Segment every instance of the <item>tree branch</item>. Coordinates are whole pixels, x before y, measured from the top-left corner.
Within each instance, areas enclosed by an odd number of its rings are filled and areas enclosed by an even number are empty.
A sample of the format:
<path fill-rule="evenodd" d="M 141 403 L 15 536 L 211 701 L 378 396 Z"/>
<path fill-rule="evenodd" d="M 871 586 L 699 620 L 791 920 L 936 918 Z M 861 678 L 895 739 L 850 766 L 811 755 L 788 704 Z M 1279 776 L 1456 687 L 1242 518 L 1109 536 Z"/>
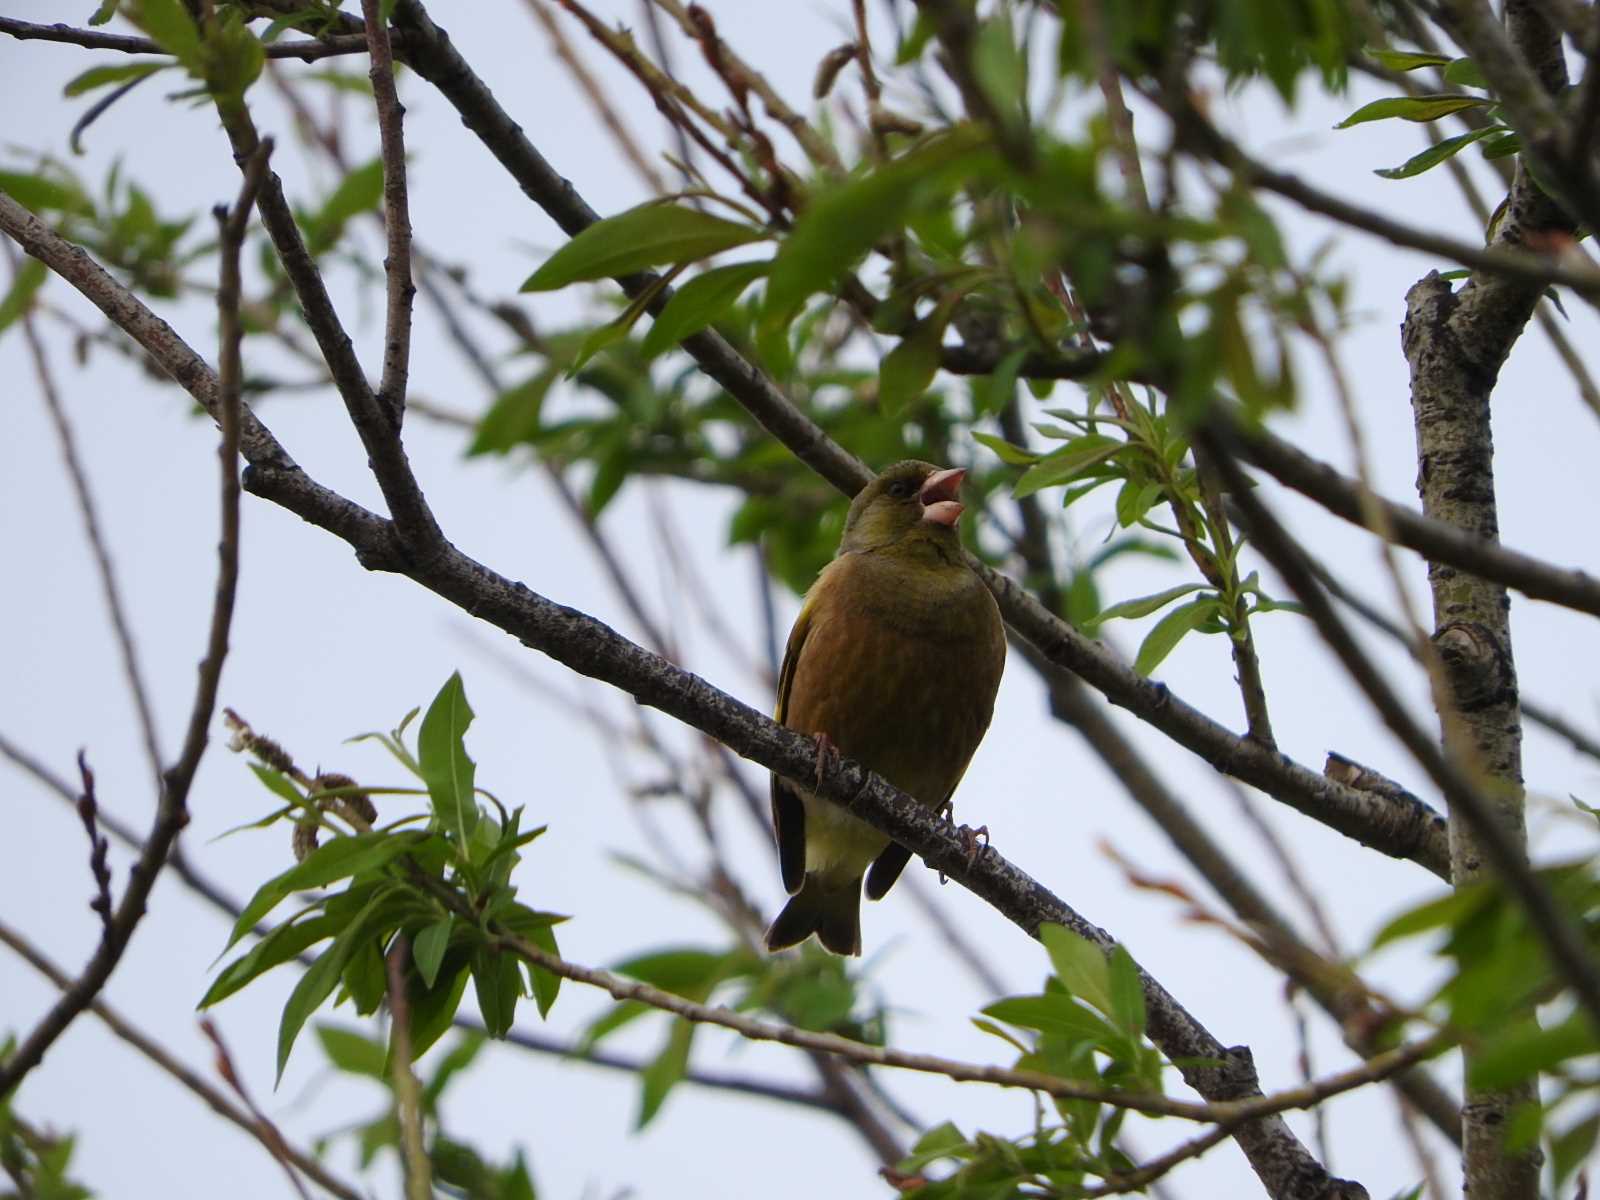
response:
<path fill-rule="evenodd" d="M 412 281 L 411 258 L 412 235 L 407 194 L 407 170 L 403 132 L 404 109 L 397 97 L 389 29 L 379 17 L 379 0 L 361 0 L 371 58 L 369 77 L 373 90 L 379 130 L 383 171 L 384 221 L 387 244 L 385 265 L 387 298 L 383 371 L 378 394 L 379 403 L 387 410 L 395 430 L 401 427 L 406 402 L 413 301 L 416 289 Z"/>
<path fill-rule="evenodd" d="M 498 938 L 498 948 L 567 979 L 601 989 L 619 1001 L 637 1001 L 689 1020 L 730 1029 L 747 1040 L 775 1042 L 830 1054 L 861 1065 L 876 1065 L 942 1076 L 957 1082 L 978 1082 L 1039 1092 L 1056 1098 L 1090 1100 L 1147 1114 L 1234 1126 L 1282 1112 L 1311 1107 L 1329 1098 L 1385 1078 L 1454 1047 L 1457 1039 L 1448 1031 L 1441 1031 L 1377 1055 L 1348 1070 L 1285 1091 L 1238 1100 L 1198 1103 L 1104 1087 L 1033 1070 L 1005 1068 L 971 1063 L 865 1043 L 834 1034 L 757 1020 L 722 1006 L 713 1007 L 607 971 L 581 966 L 545 951 L 522 937 Z"/>
<path fill-rule="evenodd" d="M 112 34 L 77 28 L 60 23 L 46 25 L 0 16 L 0 32 L 19 40 L 38 40 L 77 45 L 85 48 L 111 50 L 129 54 L 169 54 L 156 41 L 142 37 Z M 308 63 L 330 57 L 368 52 L 365 36 L 356 35 L 332 35 L 321 39 L 277 42 L 264 47 L 266 57 L 276 59 L 297 59 Z"/>
<path fill-rule="evenodd" d="M 103 1001 L 94 999 L 88 1006 L 117 1037 L 128 1043 L 207 1104 L 215 1113 L 252 1136 L 277 1158 L 282 1151 L 292 1165 L 339 1200 L 363 1200 L 362 1194 L 330 1173 L 316 1158 L 285 1143 L 276 1129 L 265 1127 L 261 1119 L 236 1107 L 226 1096 L 198 1074 L 180 1062 Z M 73 981 L 18 932 L 0 922 L 0 940 L 64 992 L 73 987 Z"/>
<path fill-rule="evenodd" d="M 221 525 L 218 577 L 206 653 L 202 661 L 185 739 L 178 761 L 162 775 L 156 817 L 115 912 L 83 972 L 8 1059 L 0 1064 L 0 1095 L 7 1095 L 42 1059 L 46 1051 L 76 1017 L 92 1003 L 116 967 L 145 912 L 146 902 L 171 846 L 188 821 L 187 795 L 207 741 L 206 731 L 214 708 L 217 688 L 226 655 L 237 579 L 239 487 L 236 464 L 239 445 L 236 344 L 231 376 L 218 385 L 222 432 L 219 456 L 221 471 Z M 232 325 L 237 338 L 237 243 L 223 239 L 223 286 L 218 290 L 225 332 L 223 354 L 227 363 L 229 256 L 234 285 Z M 248 216 L 265 167 L 270 142 L 248 165 L 236 210 Z M 245 216 L 238 220 L 240 237 Z"/>
<path fill-rule="evenodd" d="M 1600 581 L 1580 570 L 1559 567 L 1502 545 L 1495 540 L 1426 515 L 1394 502 L 1378 499 L 1378 503 L 1393 532 L 1395 542 L 1419 553 L 1431 563 L 1447 565 L 1515 588 L 1527 596 L 1600 617 Z M 1212 419 L 1226 423 L 1238 457 L 1270 473 L 1277 481 L 1317 502 L 1333 514 L 1366 529 L 1361 484 L 1263 429 L 1247 429 L 1218 412 Z"/>

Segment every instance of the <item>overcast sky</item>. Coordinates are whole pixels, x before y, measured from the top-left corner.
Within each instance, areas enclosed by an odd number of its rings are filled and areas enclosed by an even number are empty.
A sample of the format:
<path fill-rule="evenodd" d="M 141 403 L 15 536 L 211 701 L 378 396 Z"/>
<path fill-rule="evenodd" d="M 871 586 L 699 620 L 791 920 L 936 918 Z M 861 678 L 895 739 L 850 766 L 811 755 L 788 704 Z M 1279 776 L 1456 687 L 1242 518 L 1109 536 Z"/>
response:
<path fill-rule="evenodd" d="M 247 496 L 240 601 L 221 697 L 301 760 L 373 783 L 402 781 L 382 750 L 343 739 L 393 725 L 459 668 L 478 717 L 468 740 L 480 783 L 552 830 L 528 852 L 517 880 L 529 904 L 576 915 L 560 934 L 568 958 L 597 966 L 667 944 L 722 945 L 727 939 L 703 910 L 614 865 L 611 854 L 652 855 L 657 839 L 695 854 L 696 832 L 675 808 L 630 805 L 623 787 L 658 775 L 649 761 L 597 738 L 579 702 L 627 722 L 632 702 L 543 659 L 401 579 L 364 572 L 341 542 Z M 1050 721 L 1033 675 L 1013 661 L 990 732 L 957 797 L 961 819 L 987 825 L 997 848 L 1115 936 L 1224 1043 L 1249 1042 L 1268 1090 L 1297 1082 L 1295 1033 L 1276 978 L 1221 934 L 1183 924 L 1173 903 L 1132 891 L 1102 850 L 1107 844 L 1151 874 L 1200 884 L 1071 731 Z M 630 1136 L 638 1084 L 629 1077 L 493 1046 L 458 1086 L 447 1114 L 454 1131 L 498 1158 L 521 1146 L 545 1196 L 884 1195 L 870 1155 L 837 1120 L 685 1087 L 643 1136 Z M 66 775 L 86 747 L 106 810 L 145 828 L 153 795 L 76 509 L 23 341 L 14 327 L 1 337 L 0 548 L 0 732 Z M 204 639 L 216 554 L 214 433 L 183 396 L 101 346 L 80 369 L 55 321 L 48 348 L 97 496 L 169 755 L 175 752 Z M 282 1196 L 286 1183 L 262 1151 L 85 1015 L 18 1093 L 19 1112 L 79 1138 L 78 1176 L 104 1195 Z M 761 708 L 771 697 L 747 665 L 761 645 L 751 557 L 724 544 L 731 493 L 630 483 L 602 521 L 652 605 L 676 630 L 684 666 Z M 571 521 L 528 461 L 464 460 L 462 432 L 411 419 L 407 448 L 446 531 L 462 549 L 537 591 L 640 636 Z M 1516 349 L 1495 395 L 1502 536 L 1518 548 L 1592 570 L 1594 418 L 1535 330 Z M 507 296 L 561 237 L 429 87 L 403 77 L 417 243 L 469 271 L 478 294 Z M 641 200 L 640 186 L 520 3 L 434 6 L 464 54 L 550 160 L 602 214 Z M 1336 134 L 1330 126 L 1370 95 L 1359 86 L 1343 101 L 1311 96 L 1292 114 L 1264 90 L 1219 104 L 1218 115 L 1259 154 L 1379 208 L 1470 241 L 1479 231 L 1443 171 L 1400 183 L 1372 176 L 1421 147 L 1415 128 L 1389 123 Z M 1357 324 L 1344 344 L 1383 493 L 1413 502 L 1414 453 L 1399 330 L 1405 289 L 1436 263 L 1280 209 L 1298 258 L 1329 237 L 1352 283 Z M 237 176 L 212 110 L 168 99 L 164 80 L 138 89 L 96 122 L 72 167 L 93 183 L 117 160 L 166 215 L 198 214 L 237 193 Z M 70 970 L 84 962 L 96 938 L 83 833 L 67 808 L 6 764 L 0 782 L 10 853 L 0 880 L 0 912 Z M 967 1020 L 989 999 L 951 960 L 904 888 L 863 911 L 867 977 L 892 1002 L 896 1045 L 1001 1063 L 1011 1054 Z M 1287 754 L 1313 767 L 1335 749 L 1423 790 L 1420 777 L 1298 618 L 1279 614 L 1255 625 L 1278 739 Z M 168 876 L 105 997 L 188 1061 L 208 1069 L 193 1013 L 226 937 L 222 917 Z M 279 971 L 214 1013 L 255 1096 L 297 1143 L 376 1111 L 380 1090 L 332 1080 L 313 1040 L 302 1039 L 279 1090 L 271 1090 L 276 1019 L 295 976 Z M 1419 868 L 1389 861 L 1257 796 L 1354 952 L 1386 918 L 1441 886 Z M 192 862 L 242 896 L 290 861 L 286 832 L 216 836 L 272 807 L 217 729 L 195 787 L 184 845 Z M 64 80 L 117 54 L 0 39 L 6 126 L 0 169 L 21 169 L 35 152 L 60 156 L 85 102 L 62 100 Z M 801 109 L 818 59 L 846 38 L 849 4 L 758 5 L 709 0 L 723 35 Z M 1523 693 L 1594 727 L 1594 622 L 1514 597 L 1515 648 Z M 374 508 L 379 498 L 336 396 L 328 389 L 271 397 L 259 414 L 312 476 Z M 1329 1105 L 1330 1167 L 1386 1197 L 1419 1178 L 1386 1098 L 1360 1096 Z M 1282 876 L 1207 765 L 1120 713 L 1116 718 L 1270 893 L 1292 907 Z M 1570 793 L 1595 798 L 1596 766 L 1534 729 L 1524 751 L 1541 853 L 1588 847 L 1583 826 L 1551 815 Z M 885 1086 L 919 1119 L 1019 1135 L 1033 1119 L 1029 1098 L 919 1077 L 884 1075 Z M 1037 990 L 1047 968 L 1043 951 L 981 902 L 911 870 L 1019 991 Z M 420 304 L 412 370 L 413 395 L 471 414 L 488 401 L 426 306 Z M 1243 722 L 1223 640 L 1192 637 L 1157 672 L 1181 695 L 1237 729 Z M 1348 527 L 1280 498 L 1327 563 L 1388 607 L 1373 549 Z M 727 793 L 715 813 L 747 893 L 772 912 L 783 894 L 770 848 Z M 296 199 L 324 195 L 335 177 L 291 142 L 285 110 L 264 83 L 250 93 L 261 128 L 282 134 L 274 164 Z M 745 652 L 729 654 L 671 584 L 653 514 L 663 514 Z M 1279 428 L 1343 467 L 1351 461 L 1329 391 L 1307 360 L 1302 412 Z M 698 1063 L 807 1082 L 810 1069 L 792 1053 L 702 1031 Z M 651 104 L 572 27 L 571 35 L 642 142 L 655 153 L 672 147 Z M 369 373 L 380 368 L 382 301 L 337 267 L 329 277 Z M 1253 1178 L 1231 1142 L 1177 1175 L 1178 1196 L 1246 1195 Z M 29 1030 L 55 994 L 22 963 L 0 967 L 0 1032 Z M 1404 1000 L 1422 999 L 1437 969 L 1413 947 L 1372 964 L 1372 977 Z M 1184 568 L 1126 560 L 1102 580 L 1107 602 L 1185 581 Z M 214 359 L 214 313 L 206 296 L 159 305 L 196 349 Z M 600 994 L 566 986 L 550 1027 L 569 1035 L 607 1006 Z M 4 14 L 39 21 L 87 18 L 90 1 L 0 0 Z M 549 327 L 580 317 L 589 301 L 576 290 L 541 298 L 531 309 Z M 1324 1018 L 1311 1015 L 1316 1071 L 1352 1062 Z M 57 280 L 43 300 L 93 327 L 99 314 Z M 358 163 L 377 153 L 371 121 L 357 110 L 347 152 Z M 653 1053 L 665 1024 L 650 1019 L 617 1039 L 617 1047 Z M 1129 1123 L 1142 1151 L 1179 1141 L 1184 1127 Z M 1579 347 L 1600 344 L 1592 310 L 1573 302 L 1569 334 Z M 1413 672 L 1384 646 L 1418 711 L 1433 723 Z M 374 224 L 351 226 L 373 262 L 382 258 Z M 631 25 L 637 5 L 613 0 L 594 9 Z M 1402 558 L 1415 598 L 1427 602 L 1422 565 Z M 399 1192 L 392 1160 L 372 1180 L 383 1195 Z M 690 46 L 673 43 L 686 78 L 701 81 Z M 1108 529 L 1098 515 L 1076 525 L 1088 545 Z M 658 717 L 653 726 L 683 749 L 695 741 Z M 246 366 L 294 371 L 265 349 Z M 495 328 L 473 323 L 493 349 L 508 346 Z M 119 888 L 129 857 L 112 852 Z M 1116 631 L 1132 647 L 1145 626 Z"/>

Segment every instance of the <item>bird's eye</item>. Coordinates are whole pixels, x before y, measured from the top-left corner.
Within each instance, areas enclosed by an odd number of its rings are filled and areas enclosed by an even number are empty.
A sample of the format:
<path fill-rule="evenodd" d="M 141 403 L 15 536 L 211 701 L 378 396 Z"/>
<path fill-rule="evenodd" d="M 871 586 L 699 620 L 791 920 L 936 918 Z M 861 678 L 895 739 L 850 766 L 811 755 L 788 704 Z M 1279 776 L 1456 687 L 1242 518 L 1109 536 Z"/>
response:
<path fill-rule="evenodd" d="M 894 499 L 905 499 L 912 495 L 914 488 L 912 482 L 908 480 L 897 480 L 888 485 L 887 492 Z"/>

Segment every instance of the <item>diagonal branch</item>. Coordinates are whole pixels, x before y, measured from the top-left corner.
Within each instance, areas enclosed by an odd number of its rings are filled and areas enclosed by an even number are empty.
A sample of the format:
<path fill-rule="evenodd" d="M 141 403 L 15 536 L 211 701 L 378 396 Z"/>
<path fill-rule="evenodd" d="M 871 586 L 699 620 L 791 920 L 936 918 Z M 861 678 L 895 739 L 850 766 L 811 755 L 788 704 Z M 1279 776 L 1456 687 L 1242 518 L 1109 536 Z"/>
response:
<path fill-rule="evenodd" d="M 1580 570 L 1558 567 L 1461 528 L 1427 516 L 1392 501 L 1377 501 L 1397 543 L 1415 551 L 1431 562 L 1446 564 L 1513 587 L 1530 597 L 1600 617 L 1600 581 Z M 1239 458 L 1265 470 L 1284 485 L 1312 499 L 1338 517 L 1367 528 L 1360 484 L 1263 429 L 1247 429 L 1218 414 L 1214 419 L 1227 422 Z"/>
<path fill-rule="evenodd" d="M 104 49 L 130 54 L 170 55 L 156 41 L 142 37 L 113 34 L 71 27 L 61 23 L 46 25 L 0 16 L 0 32 L 19 40 L 39 40 L 76 45 L 91 49 Z M 330 57 L 368 52 L 367 39 L 359 34 L 345 34 L 310 40 L 293 40 L 264 46 L 266 57 L 276 59 L 297 59 L 308 63 Z"/>
<path fill-rule="evenodd" d="M 314 1157 L 284 1142 L 278 1132 L 253 1115 L 236 1107 L 228 1097 L 193 1070 L 182 1063 L 102 1000 L 93 1000 L 89 1007 L 117 1037 L 131 1045 L 156 1065 L 197 1096 L 218 1115 L 252 1136 L 276 1157 L 281 1151 L 288 1162 L 329 1193 L 343 1200 L 362 1200 L 362 1193 L 335 1177 Z M 0 922 L 0 940 L 63 991 L 71 988 L 73 980 L 19 933 Z"/>

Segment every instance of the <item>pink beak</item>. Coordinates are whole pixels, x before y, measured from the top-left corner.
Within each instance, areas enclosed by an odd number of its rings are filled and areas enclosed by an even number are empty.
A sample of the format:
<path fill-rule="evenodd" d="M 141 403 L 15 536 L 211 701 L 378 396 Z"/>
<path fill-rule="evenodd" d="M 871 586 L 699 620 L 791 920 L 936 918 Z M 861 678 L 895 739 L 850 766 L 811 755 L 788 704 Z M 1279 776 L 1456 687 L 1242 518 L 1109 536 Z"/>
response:
<path fill-rule="evenodd" d="M 951 468 L 938 471 L 928 477 L 920 491 L 919 498 L 924 507 L 922 520 L 949 527 L 955 526 L 965 508 L 958 499 L 960 487 L 966 473 L 964 468 Z"/>

